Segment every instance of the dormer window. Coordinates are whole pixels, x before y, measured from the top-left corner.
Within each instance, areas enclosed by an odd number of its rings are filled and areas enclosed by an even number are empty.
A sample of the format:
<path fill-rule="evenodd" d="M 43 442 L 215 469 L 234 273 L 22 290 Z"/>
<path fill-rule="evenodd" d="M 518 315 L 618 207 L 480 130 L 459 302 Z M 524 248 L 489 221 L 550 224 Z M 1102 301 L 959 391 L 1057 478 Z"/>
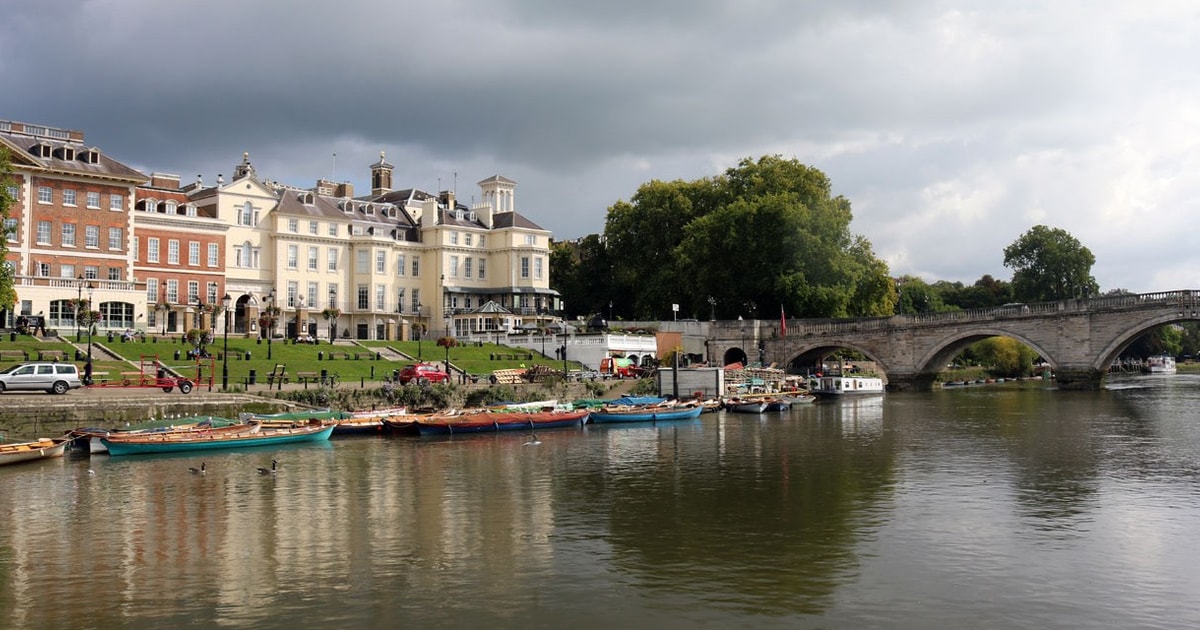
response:
<path fill-rule="evenodd" d="M 48 144 L 40 143 L 31 147 L 30 152 L 35 156 L 41 158 L 48 158 L 52 156 L 52 149 Z"/>
<path fill-rule="evenodd" d="M 312 205 L 314 202 L 314 198 L 312 192 L 302 192 L 297 196 L 300 202 L 306 205 Z"/>
<path fill-rule="evenodd" d="M 364 204 L 364 210 L 365 214 L 370 215 L 375 215 L 375 207 L 371 204 Z"/>
<path fill-rule="evenodd" d="M 94 149 L 87 149 L 79 152 L 78 159 L 89 164 L 97 164 L 99 161 L 99 156 L 100 154 L 98 150 L 93 148 Z"/>
<path fill-rule="evenodd" d="M 186 204 L 184 207 L 184 214 L 189 217 L 197 217 L 197 207 L 191 204 Z"/>
<path fill-rule="evenodd" d="M 75 150 L 71 147 L 61 147 L 54 151 L 54 156 L 59 159 L 69 161 L 73 161 L 75 158 Z"/>
<path fill-rule="evenodd" d="M 463 210 L 459 209 L 458 208 L 455 212 L 455 219 L 461 222 L 464 218 L 464 214 Z"/>
<path fill-rule="evenodd" d="M 468 216 L 468 220 L 472 222 L 476 222 L 478 220 L 478 216 L 476 212 L 472 210 L 472 211 L 469 212 Z"/>
<path fill-rule="evenodd" d="M 157 212 L 157 204 L 156 200 L 152 199 L 146 199 L 141 202 L 142 206 L 142 210 L 146 212 Z"/>
<path fill-rule="evenodd" d="M 170 215 L 177 214 L 177 203 L 174 201 L 166 201 L 164 205 L 164 213 Z"/>

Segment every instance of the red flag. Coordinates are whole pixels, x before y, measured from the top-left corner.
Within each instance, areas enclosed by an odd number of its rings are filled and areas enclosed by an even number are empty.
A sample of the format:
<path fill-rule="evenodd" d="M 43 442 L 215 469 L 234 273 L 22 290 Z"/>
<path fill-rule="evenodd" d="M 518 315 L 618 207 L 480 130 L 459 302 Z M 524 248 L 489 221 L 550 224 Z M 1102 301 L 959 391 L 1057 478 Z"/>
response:
<path fill-rule="evenodd" d="M 784 308 L 781 304 L 781 337 L 786 337 L 787 330 L 785 313 L 784 312 Z"/>

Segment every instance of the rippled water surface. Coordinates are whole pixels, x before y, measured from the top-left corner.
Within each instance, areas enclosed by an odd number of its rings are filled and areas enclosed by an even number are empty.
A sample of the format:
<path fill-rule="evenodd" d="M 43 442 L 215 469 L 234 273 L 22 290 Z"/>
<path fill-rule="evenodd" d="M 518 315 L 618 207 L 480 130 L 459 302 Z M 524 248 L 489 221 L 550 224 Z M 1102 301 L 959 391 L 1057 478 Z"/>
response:
<path fill-rule="evenodd" d="M 985 386 L 810 405 L 779 415 L 712 414 L 690 422 L 543 431 L 536 446 L 520 433 L 446 438 L 353 438 L 312 446 L 180 456 L 78 457 L 0 468 L 0 627 L 23 628 L 394 628 L 398 627 L 691 628 L 695 627 L 884 628 L 1200 628 L 1200 376 L 1119 379 L 1101 392 L 1060 392 L 1035 384 Z M 281 463 L 276 476 L 256 474 L 273 457 Z M 208 474 L 188 473 L 203 460 Z"/>

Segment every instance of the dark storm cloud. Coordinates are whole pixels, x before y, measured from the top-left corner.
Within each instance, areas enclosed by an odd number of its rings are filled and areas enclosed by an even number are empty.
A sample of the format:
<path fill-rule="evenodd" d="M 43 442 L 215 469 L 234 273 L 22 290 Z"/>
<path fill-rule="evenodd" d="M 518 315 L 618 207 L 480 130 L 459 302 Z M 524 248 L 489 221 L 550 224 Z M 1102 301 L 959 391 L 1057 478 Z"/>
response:
<path fill-rule="evenodd" d="M 971 281 L 985 273 L 1008 277 L 999 263 L 1002 248 L 1037 222 L 1068 229 L 1096 252 L 1101 285 L 1151 290 L 1193 283 L 1192 261 L 1180 256 L 1154 270 L 1131 270 L 1120 262 L 1120 248 L 1162 242 L 1162 232 L 1127 218 L 1140 211 L 1190 227 L 1196 185 L 1183 175 L 1194 162 L 1195 96 L 1196 11 L 1163 3 L 1127 8 L 1122 2 L 1078 3 L 814 2 L 747 0 L 564 2 L 551 0 L 299 3 L 281 0 L 47 2 L 0 3 L 0 79 L 6 87 L 0 117 L 84 130 L 89 142 L 137 168 L 215 179 L 248 152 L 262 176 L 300 186 L 330 176 L 366 187 L 366 167 L 385 149 L 401 186 L 452 187 L 468 198 L 475 181 L 497 173 L 519 181 L 518 206 L 529 217 L 566 239 L 602 229 L 605 208 L 651 179 L 694 179 L 719 173 L 744 158 L 777 152 L 823 169 L 855 208 L 855 230 L 869 237 L 894 272 Z M 1188 229 L 1171 230 L 1170 250 L 1195 251 Z"/>

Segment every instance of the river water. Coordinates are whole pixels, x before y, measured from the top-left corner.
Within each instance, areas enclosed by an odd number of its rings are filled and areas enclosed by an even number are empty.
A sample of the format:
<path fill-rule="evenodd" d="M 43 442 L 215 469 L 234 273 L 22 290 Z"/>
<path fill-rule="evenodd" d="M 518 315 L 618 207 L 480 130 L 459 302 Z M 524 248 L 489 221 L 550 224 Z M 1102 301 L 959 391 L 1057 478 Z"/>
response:
<path fill-rule="evenodd" d="M 539 445 L 520 433 L 443 438 L 348 438 L 317 445 L 183 456 L 79 456 L 0 468 L 0 628 L 697 628 L 1200 628 L 1200 376 L 1115 379 L 1104 392 L 1058 392 L 1039 382 L 981 386 L 806 405 L 780 415 L 709 414 L 690 422 L 551 430 L 538 433 Z M 275 476 L 255 472 L 273 459 L 280 461 Z M 204 461 L 205 476 L 188 472 Z"/>

